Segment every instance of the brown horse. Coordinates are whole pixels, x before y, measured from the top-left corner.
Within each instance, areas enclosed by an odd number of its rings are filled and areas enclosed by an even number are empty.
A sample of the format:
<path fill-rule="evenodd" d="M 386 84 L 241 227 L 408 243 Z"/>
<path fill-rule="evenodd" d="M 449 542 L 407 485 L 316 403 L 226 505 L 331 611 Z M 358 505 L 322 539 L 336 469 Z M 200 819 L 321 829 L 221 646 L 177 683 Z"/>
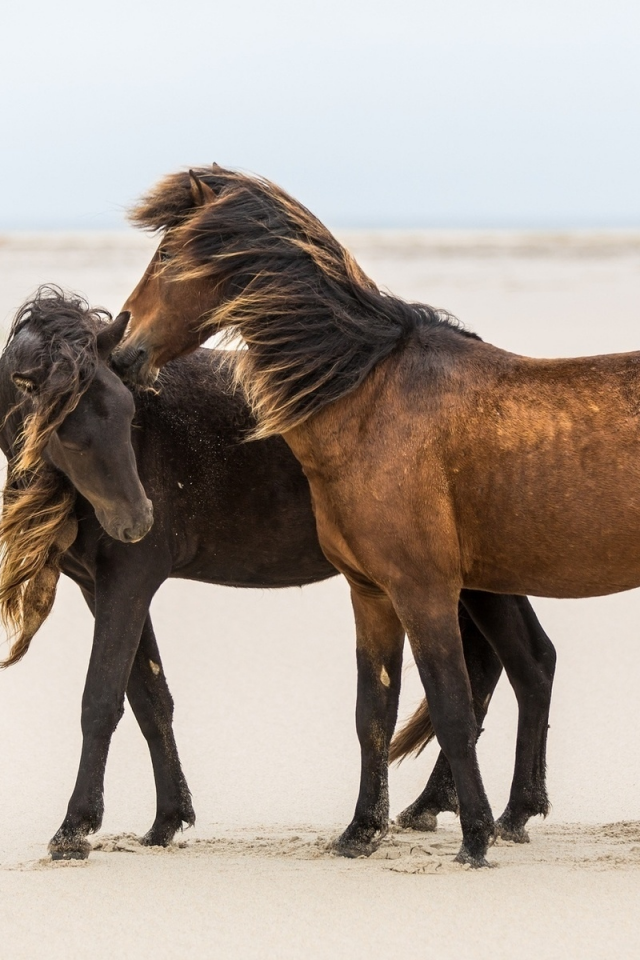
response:
<path fill-rule="evenodd" d="M 461 588 L 568 598 L 608 594 L 640 585 L 640 354 L 565 360 L 536 360 L 510 354 L 465 333 L 446 315 L 381 293 L 334 238 L 306 209 L 268 182 L 215 168 L 167 177 L 133 212 L 134 223 L 165 231 L 158 252 L 124 308 L 131 312 L 130 336 L 120 352 L 119 369 L 142 379 L 216 330 L 227 329 L 245 339 L 236 371 L 258 419 L 257 435 L 283 434 L 310 482 L 322 550 L 350 581 L 356 621 L 359 676 L 357 722 L 362 751 L 362 780 L 354 819 L 338 842 L 345 852 L 366 851 L 386 824 L 388 743 L 396 718 L 403 636 L 407 632 L 424 686 L 438 740 L 451 765 L 459 800 L 463 837 L 460 859 L 482 865 L 494 825 L 475 757 L 476 725 L 456 615 Z M 523 664 L 504 653 L 504 665 L 523 682 Z M 531 698 L 539 696 L 535 675 L 529 675 Z"/>

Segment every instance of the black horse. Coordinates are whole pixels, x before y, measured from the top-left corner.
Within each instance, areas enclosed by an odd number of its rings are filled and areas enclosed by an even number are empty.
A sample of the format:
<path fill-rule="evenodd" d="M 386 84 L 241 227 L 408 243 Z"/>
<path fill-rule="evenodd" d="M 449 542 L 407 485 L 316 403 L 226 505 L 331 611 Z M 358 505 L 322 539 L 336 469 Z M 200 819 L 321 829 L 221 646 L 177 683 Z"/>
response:
<path fill-rule="evenodd" d="M 130 393 L 107 365 L 107 357 L 124 332 L 124 321 L 105 322 L 104 316 L 54 288 L 45 288 L 19 312 L 0 362 L 0 445 L 10 462 L 3 510 L 0 608 L 20 633 L 7 663 L 20 658 L 51 606 L 59 569 L 76 581 L 95 617 L 94 640 L 82 705 L 83 746 L 77 781 L 63 823 L 49 845 L 53 858 L 84 858 L 90 850 L 86 835 L 99 829 L 103 813 L 103 779 L 111 736 L 122 714 L 125 691 L 150 750 L 157 792 L 157 817 L 142 842 L 166 846 L 183 823 L 194 824 L 195 816 L 172 730 L 173 705 L 148 611 L 153 595 L 167 577 L 176 577 L 239 587 L 285 587 L 321 581 L 337 574 L 319 548 L 307 481 L 282 438 L 242 443 L 254 425 L 244 399 L 231 385 L 224 352 L 202 350 L 163 369 L 157 391 Z M 514 681 L 520 707 L 519 744 L 527 740 L 522 708 L 547 711 L 556 654 L 526 598 L 462 591 L 460 623 L 478 718 L 481 723 L 502 668 L 491 644 L 512 652 L 512 666 L 526 664 Z M 502 834 L 525 841 L 524 826 L 529 816 L 546 808 L 545 759 L 541 753 L 524 779 L 516 771 L 510 800 L 501 822 Z M 433 829 L 438 812 L 458 809 L 450 766 L 441 753 L 424 792 L 398 819 L 403 826 Z M 424 704 L 397 755 L 419 746 L 432 733 Z M 25 531 L 24 512 L 40 496 L 40 503 Z M 36 555 L 30 567 L 16 559 L 16 542 L 23 556 Z M 535 691 L 530 690 L 532 673 L 540 680 Z"/>

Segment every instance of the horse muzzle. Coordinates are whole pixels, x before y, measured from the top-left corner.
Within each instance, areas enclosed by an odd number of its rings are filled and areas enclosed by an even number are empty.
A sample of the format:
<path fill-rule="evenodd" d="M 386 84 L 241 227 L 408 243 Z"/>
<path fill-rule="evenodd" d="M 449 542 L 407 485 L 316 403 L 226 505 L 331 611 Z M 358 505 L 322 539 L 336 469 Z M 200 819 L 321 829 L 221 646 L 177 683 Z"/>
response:
<path fill-rule="evenodd" d="M 142 345 L 128 345 L 125 340 L 123 345 L 114 351 L 111 357 L 111 365 L 115 373 L 124 381 L 136 384 L 148 384 L 154 382 L 158 373 L 151 368 L 149 353 L 146 347 Z"/>
<path fill-rule="evenodd" d="M 128 516 L 119 515 L 110 517 L 102 516 L 96 511 L 99 522 L 109 536 L 118 541 L 132 544 L 140 541 L 148 534 L 152 527 L 154 520 L 152 502 L 147 499 L 142 509 Z"/>

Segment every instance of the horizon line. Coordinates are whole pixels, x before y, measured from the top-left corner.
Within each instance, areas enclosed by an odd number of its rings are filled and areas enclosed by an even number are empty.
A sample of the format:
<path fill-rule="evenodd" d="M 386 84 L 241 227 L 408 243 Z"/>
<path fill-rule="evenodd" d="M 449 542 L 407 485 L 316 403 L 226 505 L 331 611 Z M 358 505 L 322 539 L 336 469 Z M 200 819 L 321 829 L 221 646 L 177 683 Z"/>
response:
<path fill-rule="evenodd" d="M 568 232 L 593 231 L 640 230 L 640 218 L 628 219 L 588 219 L 580 220 L 575 219 L 541 220 L 487 220 L 479 219 L 475 220 L 457 219 L 428 221 L 386 220 L 338 220 L 329 223 L 329 229 L 337 231 L 432 231 L 443 230 L 466 231 Z M 140 235 L 140 231 L 125 224 L 116 224 L 90 225 L 76 221 L 58 221 L 50 223 L 4 223 L 0 222 L 0 234 L 35 233 L 114 233 Z"/>

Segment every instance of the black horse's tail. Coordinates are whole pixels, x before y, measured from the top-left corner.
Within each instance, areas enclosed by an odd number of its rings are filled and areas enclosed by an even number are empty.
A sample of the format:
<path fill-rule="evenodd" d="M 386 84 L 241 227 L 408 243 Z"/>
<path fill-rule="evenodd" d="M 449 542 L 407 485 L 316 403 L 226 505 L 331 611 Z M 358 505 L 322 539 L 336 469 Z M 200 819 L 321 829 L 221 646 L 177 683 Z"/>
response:
<path fill-rule="evenodd" d="M 418 756 L 435 736 L 426 697 L 414 713 L 394 736 L 390 746 L 389 763 L 400 761 L 410 754 L 414 753 Z"/>

